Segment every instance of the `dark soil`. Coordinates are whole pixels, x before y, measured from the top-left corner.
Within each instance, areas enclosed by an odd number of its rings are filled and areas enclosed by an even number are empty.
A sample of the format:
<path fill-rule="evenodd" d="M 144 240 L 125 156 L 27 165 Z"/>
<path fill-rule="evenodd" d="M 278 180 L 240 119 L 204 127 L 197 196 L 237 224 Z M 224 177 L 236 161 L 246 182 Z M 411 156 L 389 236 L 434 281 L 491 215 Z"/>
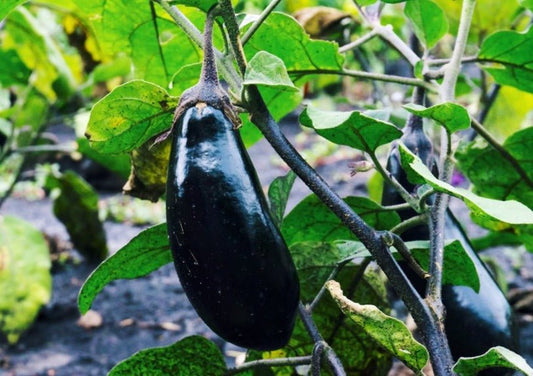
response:
<path fill-rule="evenodd" d="M 226 343 L 209 330 L 192 309 L 181 288 L 173 266 L 168 265 L 143 278 L 135 280 L 121 280 L 113 282 L 102 291 L 93 304 L 93 310 L 99 313 L 104 321 L 97 327 L 88 330 L 78 324 L 80 316 L 77 306 L 77 294 L 83 282 L 95 266 L 85 262 L 73 251 L 75 259 L 53 269 L 53 298 L 41 311 L 34 325 L 24 334 L 16 345 L 8 346 L 4 339 L 0 339 L 0 376 L 34 376 L 104 375 L 117 363 L 144 348 L 168 345 L 188 335 L 201 334 L 217 343 L 225 355 L 229 364 L 234 364 L 236 357 L 242 356 L 244 350 Z M 48 235 L 66 241 L 68 237 L 62 225 L 53 216 L 49 200 L 29 201 L 13 198 L 8 200 L 0 210 L 0 214 L 11 214 L 28 220 Z M 514 287 L 523 294 L 516 298 L 525 313 L 521 314 L 523 355 L 531 362 L 533 355 L 533 339 L 529 313 L 533 304 L 523 303 L 531 296 L 528 292 L 533 285 L 531 272 L 533 265 L 530 257 L 520 257 L 521 264 L 518 273 L 507 267 Z M 271 163 L 272 150 L 263 140 L 250 150 L 264 186 L 275 177 L 285 173 L 284 168 Z M 129 225 L 107 222 L 105 226 L 110 250 L 116 251 L 144 228 Z M 364 175 L 345 181 L 330 181 L 342 196 L 349 195 L 361 190 L 368 175 Z M 289 203 L 290 207 L 310 192 L 301 182 L 297 181 Z M 348 173 L 347 160 L 340 160 L 328 165 L 326 176 L 332 176 L 332 171 Z M 294 135 L 296 129 L 286 128 L 290 135 Z M 502 262 L 509 266 L 509 259 L 505 258 Z"/>

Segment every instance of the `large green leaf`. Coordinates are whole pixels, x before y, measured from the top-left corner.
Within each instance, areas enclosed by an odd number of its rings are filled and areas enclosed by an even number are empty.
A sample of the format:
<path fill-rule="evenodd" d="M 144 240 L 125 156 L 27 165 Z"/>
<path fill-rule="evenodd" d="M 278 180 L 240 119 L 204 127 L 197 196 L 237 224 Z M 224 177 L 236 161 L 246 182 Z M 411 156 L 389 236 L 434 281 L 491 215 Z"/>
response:
<path fill-rule="evenodd" d="M 381 146 L 401 137 L 402 132 L 392 124 L 367 115 L 358 111 L 343 112 L 335 111 L 324 111 L 311 107 L 307 107 L 300 116 L 300 123 L 305 126 L 313 128 L 318 134 L 332 142 L 348 146 L 371 153 L 375 151 L 377 147 Z"/>
<path fill-rule="evenodd" d="M 288 245 L 305 241 L 321 241 L 325 242 L 339 240 L 356 240 L 355 236 L 340 220 L 337 216 L 330 211 L 324 203 L 315 195 L 310 195 L 300 202 L 286 217 L 283 222 L 281 230 L 284 237 Z M 400 218 L 396 212 L 386 211 L 378 204 L 365 197 L 346 197 L 345 201 L 368 225 L 378 230 L 388 230 L 400 222 Z"/>
<path fill-rule="evenodd" d="M 483 65 L 483 68 L 491 74 L 498 83 L 513 86 L 528 92 L 533 93 L 533 63 L 531 60 L 531 52 L 533 49 L 533 27 L 523 33 L 513 31 L 498 31 L 488 37 L 482 45 L 478 57 L 479 61 L 491 63 L 487 65 Z"/>
<path fill-rule="evenodd" d="M 472 260 L 466 252 L 461 242 L 455 240 L 447 242 L 444 249 L 443 276 L 443 284 L 466 286 L 471 287 L 474 291 L 479 292 L 480 284 L 475 265 Z M 424 270 L 429 270 L 429 242 L 425 241 L 412 241 L 406 243 L 413 256 L 419 263 Z"/>
<path fill-rule="evenodd" d="M 6 334 L 8 342 L 15 343 L 23 332 L 33 323 L 42 305 L 48 302 L 51 296 L 52 282 L 50 271 L 51 264 L 47 244 L 41 232 L 34 228 L 31 224 L 12 216 L 0 216 L 0 292 L 0 331 Z"/>
<path fill-rule="evenodd" d="M 68 171 L 58 176 L 51 173 L 47 178 L 47 186 L 58 189 L 54 191 L 53 210 L 56 217 L 65 225 L 74 246 L 78 251 L 91 261 L 102 261 L 107 255 L 108 251 L 105 232 L 102 224 L 99 218 L 98 203 L 98 195 L 87 182 L 78 175 L 72 171 Z"/>
<path fill-rule="evenodd" d="M 216 344 L 200 336 L 189 336 L 169 346 L 157 348 L 146 349 L 138 352 L 129 358 L 119 363 L 108 373 L 108 376 L 166 376 L 170 375 L 181 376 L 221 376 L 225 375 L 227 370 L 223 356 Z"/>
<path fill-rule="evenodd" d="M 440 7 L 431 0 L 411 0 L 406 2 L 404 10 L 406 16 L 410 19 L 413 24 L 413 28 L 416 35 L 422 44 L 428 49 L 432 48 L 448 31 L 448 22 L 444 13 Z"/>
<path fill-rule="evenodd" d="M 86 313 L 90 308 L 94 299 L 103 288 L 110 282 L 119 279 L 132 279 L 141 277 L 146 275 L 166 264 L 172 262 L 172 259 L 167 236 L 166 223 L 163 223 L 144 230 L 135 237 L 126 245 L 99 265 L 87 279 L 81 289 L 78 298 L 78 305 L 81 313 Z"/>
<path fill-rule="evenodd" d="M 403 322 L 391 316 L 387 315 L 374 305 L 362 305 L 349 299 L 344 295 L 338 282 L 331 280 L 326 285 L 329 292 L 344 314 L 375 341 L 381 346 L 416 372 L 420 372 L 424 368 L 428 361 L 429 355 L 425 347 L 413 338 L 412 334 Z"/>
<path fill-rule="evenodd" d="M 427 183 L 435 189 L 461 199 L 470 207 L 472 216 L 498 220 L 510 224 L 533 224 L 533 211 L 523 204 L 514 200 L 502 201 L 479 196 L 468 190 L 461 188 L 455 187 L 436 178 L 422 161 L 400 142 L 399 147 L 401 156 L 402 164 L 405 169 L 409 180 L 414 184 Z"/>
<path fill-rule="evenodd" d="M 175 24 L 161 7 L 151 2 L 142 0 L 119 0 L 113 1 L 97 0 L 93 1 L 73 0 L 86 21 L 93 31 L 101 51 L 105 58 L 111 58 L 117 55 L 127 54 L 132 60 L 135 78 L 147 80 L 162 86 L 167 87 L 174 73 L 185 65 L 201 61 L 201 50 L 188 37 L 183 30 Z M 195 25 L 201 29 L 206 15 L 198 9 L 188 7 L 181 10 Z M 155 6 L 155 21 L 152 16 L 151 3 Z M 220 33 L 216 32 L 216 39 L 220 41 Z"/>
<path fill-rule="evenodd" d="M 162 88 L 154 84 L 140 80 L 134 80 L 119 86 L 93 106 L 86 132 L 93 148 L 102 153 L 123 153 L 139 147 L 145 142 L 154 136 L 170 128 L 172 124 L 173 114 L 178 102 L 176 97 L 172 97 Z"/>
<path fill-rule="evenodd" d="M 301 25 L 293 18 L 286 14 L 273 12 L 254 34 L 245 46 L 244 51 L 249 60 L 257 53 L 261 51 L 265 51 L 280 58 L 284 63 L 287 70 L 291 74 L 297 75 L 302 71 L 326 69 L 337 70 L 342 68 L 343 58 L 338 51 L 338 45 L 332 42 L 316 40 L 312 40 L 305 32 Z M 248 24 L 243 29 L 243 31 L 247 30 Z"/>
<path fill-rule="evenodd" d="M 496 367 L 503 367 L 519 371 L 528 376 L 533 376 L 533 370 L 523 357 L 516 353 L 503 347 L 498 346 L 490 349 L 485 353 L 476 357 L 463 357 L 459 359 L 453 369 L 454 372 L 461 376 L 473 376 L 478 375 L 480 371 Z"/>
<path fill-rule="evenodd" d="M 404 105 L 404 108 L 410 112 L 419 116 L 429 118 L 434 120 L 440 124 L 450 133 L 469 128 L 471 120 L 467 110 L 460 105 L 450 102 L 445 102 L 428 108 L 415 104 L 410 104 Z"/>

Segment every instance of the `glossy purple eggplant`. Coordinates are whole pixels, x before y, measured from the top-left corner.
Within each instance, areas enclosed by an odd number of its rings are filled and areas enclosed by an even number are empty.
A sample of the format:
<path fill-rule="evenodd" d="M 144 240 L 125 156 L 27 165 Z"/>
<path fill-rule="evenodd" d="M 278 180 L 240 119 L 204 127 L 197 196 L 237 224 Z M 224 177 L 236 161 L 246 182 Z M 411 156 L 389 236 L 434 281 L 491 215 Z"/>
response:
<path fill-rule="evenodd" d="M 295 268 L 286 245 L 279 231 L 273 222 L 256 173 L 237 130 L 221 110 L 203 104 L 189 108 L 184 112 L 174 130 L 167 185 L 167 226 L 176 269 L 186 294 L 199 315 L 212 330 L 226 340 L 240 346 L 260 350 L 270 350 L 282 347 L 288 342 L 293 328 L 299 297 L 299 284 Z"/>
<path fill-rule="evenodd" d="M 476 253 L 464 231 L 452 212 L 448 210 L 446 214 L 445 230 L 447 239 L 460 240 L 466 252 L 473 262 L 479 277 L 480 285 L 479 293 L 466 286 L 444 285 L 442 293 L 443 303 L 446 309 L 445 322 L 445 330 L 452 354 L 454 358 L 480 355 L 495 346 L 502 346 L 517 351 L 517 329 L 510 306 L 505 296 L 482 261 Z M 430 167 L 432 163 L 431 143 L 423 131 L 421 119 L 412 119 L 406 128 L 402 140 L 405 145 L 416 154 Z M 407 179 L 406 175 L 401 166 L 398 149 L 394 148 L 389 155 L 387 166 L 390 173 L 405 187 L 412 192 L 415 188 Z M 411 229 L 403 233 L 402 237 L 405 241 L 429 239 L 429 228 L 424 224 Z M 390 186 L 385 186 L 382 199 L 383 205 L 391 205 L 404 202 L 400 195 Z M 404 264 L 404 270 L 420 293 L 425 294 L 426 283 Z M 510 371 L 503 369 L 491 369 L 483 371 L 480 375 L 490 376 L 505 375 Z M 416 214 L 413 210 L 404 210 L 399 213 L 403 220 L 407 219 Z"/>

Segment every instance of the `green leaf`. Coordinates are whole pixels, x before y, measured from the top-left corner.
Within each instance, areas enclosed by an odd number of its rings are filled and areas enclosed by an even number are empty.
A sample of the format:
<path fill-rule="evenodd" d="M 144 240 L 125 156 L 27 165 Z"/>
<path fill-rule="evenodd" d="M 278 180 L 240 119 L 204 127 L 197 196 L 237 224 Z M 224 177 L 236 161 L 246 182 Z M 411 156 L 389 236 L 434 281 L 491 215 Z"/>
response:
<path fill-rule="evenodd" d="M 466 286 L 471 287 L 474 291 L 479 292 L 480 286 L 480 282 L 476 271 L 476 267 L 472 260 L 468 255 L 461 242 L 457 240 L 452 241 L 448 241 L 445 246 L 443 269 L 443 284 L 451 285 Z M 406 243 L 412 254 L 424 270 L 429 270 L 429 241 L 412 241 Z"/>
<path fill-rule="evenodd" d="M 472 260 L 468 255 L 462 244 L 458 241 L 448 241 L 445 246 L 443 276 L 443 284 L 467 286 L 478 292 L 480 287 L 479 279 L 477 275 L 475 265 Z M 337 240 L 332 243 L 338 248 L 345 260 L 352 258 L 372 257 L 365 247 L 359 241 L 345 240 Z M 421 266 L 425 270 L 429 270 L 429 241 L 411 241 L 405 243 L 408 248 L 415 259 Z M 402 257 L 395 248 L 390 248 L 396 258 L 401 259 Z M 297 243 L 291 247 L 291 254 L 293 248 L 303 243 Z"/>
<path fill-rule="evenodd" d="M 286 217 L 283 222 L 281 230 L 285 240 L 289 246 L 295 243 L 306 241 L 321 241 L 325 242 L 339 240 L 357 240 L 355 236 L 340 220 L 337 216 L 330 211 L 320 200 L 316 195 L 310 195 L 300 202 Z M 400 218 L 396 212 L 384 210 L 381 206 L 365 197 L 348 197 L 343 200 L 370 226 L 378 230 L 388 230 L 400 222 Z"/>
<path fill-rule="evenodd" d="M 404 105 L 403 107 L 410 112 L 419 116 L 432 119 L 441 124 L 450 133 L 469 128 L 471 123 L 470 116 L 465 108 L 452 102 L 447 102 L 427 108 L 413 103 Z"/>
<path fill-rule="evenodd" d="M 533 93 L 533 62 L 531 62 L 531 52 L 533 49 L 533 28 L 529 28 L 529 30 L 523 33 L 512 31 L 498 31 L 489 36 L 483 43 L 479 52 L 478 59 L 489 64 L 483 66 L 483 69 L 490 73 L 499 84 L 513 86 L 521 90 Z"/>
<path fill-rule="evenodd" d="M 87 182 L 74 172 L 69 170 L 60 176 L 55 176 L 51 173 L 47 178 L 47 183 L 59 189 L 58 193 L 53 200 L 53 207 L 54 215 L 65 225 L 74 246 L 78 251 L 91 261 L 101 261 L 107 256 L 108 250 L 106 242 L 106 236 L 101 222 L 98 215 L 98 195 Z"/>
<path fill-rule="evenodd" d="M 403 362 L 410 368 L 416 372 L 420 372 L 424 368 L 428 361 L 429 355 L 425 347 L 413 338 L 412 334 L 403 322 L 393 317 L 387 315 L 373 305 L 362 305 L 352 301 L 344 296 L 339 283 L 330 279 L 326 284 L 328 290 L 332 297 L 339 306 L 342 312 L 346 315 L 372 338 L 394 356 Z"/>
<path fill-rule="evenodd" d="M 188 88 L 192 87 L 198 83 L 199 78 L 201 74 L 202 64 L 200 63 L 194 63 L 192 64 L 184 65 L 172 76 L 169 91 L 170 95 L 179 95 Z"/>
<path fill-rule="evenodd" d="M 296 174 L 292 171 L 289 171 L 285 176 L 281 176 L 274 179 L 270 185 L 268 191 L 268 196 L 270 204 L 270 209 L 276 224 L 280 227 L 284 217 L 286 207 L 290 192 L 296 178 Z"/>
<path fill-rule="evenodd" d="M 399 148 L 401 156 L 402 165 L 406 170 L 408 179 L 414 184 L 427 183 L 433 187 L 436 191 L 443 192 L 463 200 L 471 210 L 472 217 L 486 217 L 511 224 L 533 224 L 533 212 L 528 207 L 517 201 L 512 200 L 504 201 L 497 200 L 481 197 L 463 188 L 454 187 L 448 183 L 438 180 L 418 157 L 409 151 L 404 145 L 400 143 Z"/>
<path fill-rule="evenodd" d="M 127 244 L 99 265 L 86 280 L 80 291 L 78 298 L 78 305 L 81 313 L 84 314 L 90 309 L 93 301 L 100 291 L 110 282 L 119 279 L 132 279 L 144 276 L 166 264 L 172 262 L 172 258 L 169 246 L 167 234 L 166 222 L 149 228 L 141 232 Z"/>
<path fill-rule="evenodd" d="M 476 357 L 463 357 L 459 359 L 452 370 L 461 376 L 476 376 L 481 370 L 488 369 L 495 367 L 503 367 L 522 372 L 527 376 L 533 376 L 533 369 L 529 366 L 524 358 L 510 350 L 500 346 L 489 349 L 486 353 Z"/>
<path fill-rule="evenodd" d="M 61 52 L 58 45 L 47 32 L 47 28 L 40 24 L 40 22 L 25 7 L 20 7 L 12 11 L 6 21 L 6 36 L 3 42 L 4 49 L 15 49 L 21 59 L 28 68 L 32 70 L 35 76 L 32 80 L 32 84 L 44 95 L 51 101 L 55 101 L 58 97 L 62 99 L 66 98 L 74 92 L 75 82 L 72 73 Z"/>
<path fill-rule="evenodd" d="M 28 1 L 29 0 L 3 0 L 0 4 L 0 21 L 1 21 L 14 9 L 19 5 L 24 3 Z"/>
<path fill-rule="evenodd" d="M 166 376 L 170 375 L 181 376 L 202 376 L 206 375 L 215 376 L 221 376 L 225 375 L 227 370 L 223 356 L 218 347 L 212 342 L 201 336 L 189 336 L 169 346 L 157 348 L 152 348 L 143 350 L 136 353 L 132 356 L 116 365 L 108 374 L 108 376 L 142 376 L 146 375 L 157 376 Z"/>
<path fill-rule="evenodd" d="M 6 334 L 9 343 L 16 343 L 20 336 L 34 321 L 42 305 L 47 303 L 51 297 L 52 281 L 50 271 L 51 263 L 47 244 L 41 232 L 28 223 L 15 217 L 0 215 L 0 292 L 0 331 Z"/>
<path fill-rule="evenodd" d="M 503 200 L 514 199 L 520 201 L 530 208 L 533 208 L 533 188 L 522 178 L 513 165 L 496 150 L 482 141 L 475 141 L 458 148 L 455 154 L 459 168 L 468 178 L 474 186 L 474 192 L 487 197 Z M 533 126 L 515 133 L 506 139 L 502 146 L 517 162 L 530 179 L 533 180 L 533 161 L 530 156 L 533 149 Z"/>
<path fill-rule="evenodd" d="M 387 373 L 391 366 L 392 357 L 351 321 L 343 319 L 337 305 L 328 294 L 324 294 L 313 310 L 313 318 L 320 332 L 324 338 L 335 338 L 328 342 L 335 351 L 349 375 L 360 376 L 381 376 Z M 336 262 L 344 257 L 332 244 L 307 243 L 310 247 L 306 251 L 304 243 L 290 250 L 298 270 L 298 275 L 301 282 L 301 299 L 305 302 L 310 302 L 328 279 Z M 389 310 L 386 298 L 385 280 L 382 275 L 373 270 L 362 271 L 360 266 L 352 264 L 347 264 L 336 277 L 346 289 L 356 285 L 355 289 L 351 288 L 352 293 L 350 297 L 366 304 L 372 304 L 385 311 Z M 306 330 L 301 320 L 297 320 L 293 334 L 287 346 L 274 352 L 249 352 L 247 360 L 255 359 L 310 355 L 315 345 Z M 294 375 L 294 370 L 290 367 L 275 367 L 272 374 L 279 375 Z M 324 367 L 323 374 L 330 374 Z"/>
<path fill-rule="evenodd" d="M 217 0 L 173 0 L 168 2 L 171 4 L 180 4 L 185 5 L 191 7 L 195 7 L 200 9 L 205 12 L 208 12 L 210 8 L 217 4 Z"/>
<path fill-rule="evenodd" d="M 390 123 L 376 119 L 358 111 L 345 112 L 331 111 L 324 111 L 311 107 L 307 107 L 300 116 L 300 122 L 303 126 L 314 128 L 317 133 L 323 137 L 334 143 L 348 146 L 371 153 L 375 151 L 377 147 L 381 146 L 401 137 L 402 131 Z"/>
<path fill-rule="evenodd" d="M 533 0 L 519 0 L 520 5 L 523 7 L 527 8 L 531 10 L 533 10 Z"/>
<path fill-rule="evenodd" d="M 533 188 L 516 170 L 514 166 L 497 151 L 483 142 L 473 142 L 469 144 L 459 148 L 456 154 L 459 169 L 466 175 L 473 185 L 473 191 L 477 194 L 494 199 L 505 200 L 513 199 L 521 202 L 533 210 Z M 533 146 L 533 128 L 530 127 L 519 131 L 508 137 L 502 145 L 515 159 L 529 178 L 533 182 L 533 162 L 530 157 Z M 533 226 L 512 225 L 489 218 L 474 218 L 475 222 L 479 225 L 495 232 L 513 242 L 521 242 L 529 251 L 533 251 Z"/>
<path fill-rule="evenodd" d="M 0 61 L 2 61 L 3 69 L 0 70 L 0 82 L 3 87 L 8 87 L 14 84 L 26 85 L 31 74 L 31 72 L 23 62 L 20 58 L 16 51 L 12 50 L 0 50 Z"/>
<path fill-rule="evenodd" d="M 343 61 L 343 57 L 338 51 L 338 44 L 329 41 L 313 40 L 306 34 L 302 26 L 293 18 L 286 14 L 273 12 L 254 34 L 245 46 L 244 49 L 247 59 L 251 60 L 254 55 L 261 51 L 264 51 L 276 56 L 281 59 L 290 75 L 294 74 L 298 76 L 300 71 L 324 69 L 338 70 L 342 68 Z M 249 28 L 249 24 L 243 28 L 243 33 Z"/>
<path fill-rule="evenodd" d="M 248 63 L 245 74 L 243 85 L 257 85 L 278 87 L 294 91 L 298 90 L 291 81 L 283 62 L 280 58 L 265 51 L 258 51 Z"/>
<path fill-rule="evenodd" d="M 448 22 L 444 13 L 440 7 L 431 0 L 411 0 L 406 2 L 404 10 L 406 16 L 410 19 L 413 24 L 413 28 L 416 35 L 420 41 L 427 49 L 431 49 L 448 31 Z"/>
<path fill-rule="evenodd" d="M 93 148 L 102 153 L 123 153 L 137 148 L 154 136 L 170 128 L 172 124 L 173 114 L 178 101 L 176 97 L 172 97 L 162 88 L 154 84 L 140 80 L 134 80 L 117 87 L 110 93 L 94 105 L 87 128 L 86 135 L 89 139 Z"/>
<path fill-rule="evenodd" d="M 107 60 L 124 54 L 130 57 L 134 67 L 134 77 L 155 83 L 163 87 L 167 87 L 174 73 L 185 65 L 201 61 L 201 52 L 198 46 L 190 41 L 186 33 L 174 23 L 160 6 L 154 4 L 155 16 L 155 23 L 152 17 L 151 2 L 140 0 L 95 1 L 73 0 L 87 24 L 95 34 L 101 52 Z M 188 7 L 181 10 L 192 23 L 202 29 L 206 14 L 197 9 Z M 217 29 L 215 36 L 218 43 L 221 39 L 220 34 Z"/>

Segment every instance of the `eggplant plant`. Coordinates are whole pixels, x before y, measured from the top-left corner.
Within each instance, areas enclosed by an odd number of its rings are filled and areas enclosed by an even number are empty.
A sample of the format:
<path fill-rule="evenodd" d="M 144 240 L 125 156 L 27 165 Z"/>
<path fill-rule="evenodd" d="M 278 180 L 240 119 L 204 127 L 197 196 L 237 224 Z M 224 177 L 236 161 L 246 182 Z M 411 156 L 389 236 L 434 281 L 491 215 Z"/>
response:
<path fill-rule="evenodd" d="M 93 151 L 106 155 L 130 153 L 132 170 L 124 192 L 153 201 L 166 200 L 167 222 L 148 228 L 97 267 L 79 292 L 80 312 L 88 311 L 98 293 L 112 280 L 141 277 L 173 261 L 181 283 L 198 315 L 223 339 L 247 349 L 245 362 L 229 368 L 216 344 L 198 336 L 186 337 L 167 347 L 144 350 L 116 365 L 108 374 L 195 375 L 270 374 L 385 375 L 395 359 L 417 374 L 454 375 L 499 375 L 517 371 L 530 375 L 533 371 L 520 355 L 520 336 L 506 295 L 478 253 L 500 244 L 531 250 L 533 172 L 529 156 L 532 145 L 533 71 L 529 62 L 533 40 L 530 25 L 532 5 L 529 1 L 465 0 L 458 2 L 434 0 L 384 0 L 309 2 L 202 0 L 115 0 L 94 4 L 73 0 L 68 5 L 107 61 L 125 57 L 133 68 L 131 77 L 93 105 L 85 133 Z M 279 122 L 292 112 L 314 145 L 326 142 L 356 159 L 343 173 L 366 177 L 366 193 L 342 198 L 318 172 L 312 157 L 306 160 L 287 138 Z M 264 137 L 291 171 L 270 183 L 267 202 L 245 149 Z M 472 240 L 449 206 L 451 197 L 487 235 Z M 298 178 L 313 192 L 285 213 L 293 182 Z M 400 299 L 417 326 L 415 335 L 405 324 L 405 318 L 392 311 L 389 290 Z M 23 1 L 12 1 L 0 8 L 5 14 Z"/>

